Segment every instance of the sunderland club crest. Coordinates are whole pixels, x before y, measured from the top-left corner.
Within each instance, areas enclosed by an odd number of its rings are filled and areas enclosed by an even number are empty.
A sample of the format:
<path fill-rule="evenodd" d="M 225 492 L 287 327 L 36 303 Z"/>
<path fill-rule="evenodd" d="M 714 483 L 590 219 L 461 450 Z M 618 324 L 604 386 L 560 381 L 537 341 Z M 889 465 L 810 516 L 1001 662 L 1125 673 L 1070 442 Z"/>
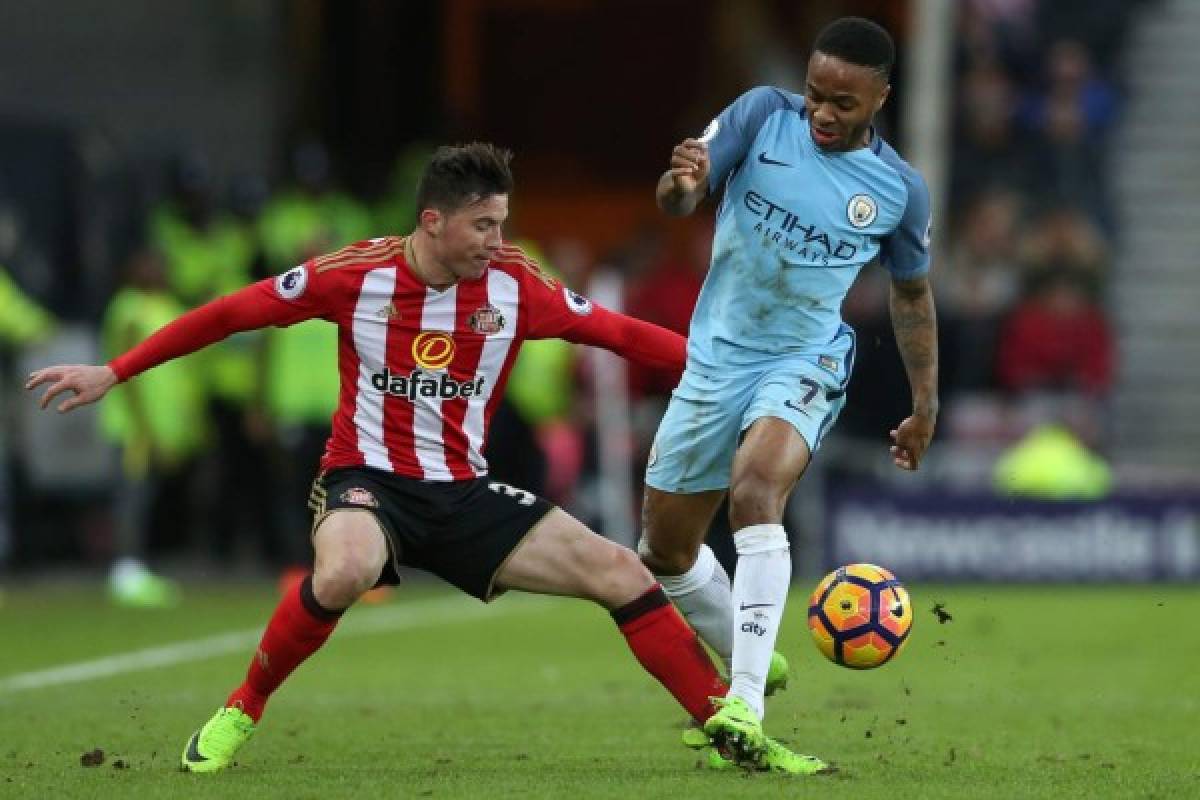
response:
<path fill-rule="evenodd" d="M 479 334 L 488 335 L 500 332 L 505 327 L 505 318 L 502 312 L 494 306 L 487 304 L 477 309 L 468 319 L 468 323 L 472 330 Z"/>

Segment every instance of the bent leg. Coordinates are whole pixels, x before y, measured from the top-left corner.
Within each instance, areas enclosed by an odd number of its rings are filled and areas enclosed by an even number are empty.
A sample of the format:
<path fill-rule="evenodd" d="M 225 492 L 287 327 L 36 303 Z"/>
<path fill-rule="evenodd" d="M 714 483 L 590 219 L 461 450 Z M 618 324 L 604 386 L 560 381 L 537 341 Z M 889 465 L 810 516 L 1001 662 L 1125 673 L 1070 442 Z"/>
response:
<path fill-rule="evenodd" d="M 643 507 L 643 535 L 639 544 L 639 552 L 643 562 L 653 573 L 688 622 L 723 662 L 728 673 L 731 668 L 733 623 L 731 586 L 729 576 L 704 541 L 716 511 L 725 495 L 724 489 L 691 494 L 675 494 L 647 486 Z"/>
<path fill-rule="evenodd" d="M 595 533 L 561 509 L 556 508 L 544 516 L 528 533 L 496 574 L 496 585 L 501 588 L 544 594 L 577 597 L 591 600 L 612 611 L 629 603 L 654 587 L 654 580 L 640 563 L 636 554 Z"/>
<path fill-rule="evenodd" d="M 314 573 L 284 595 L 267 625 L 244 682 L 227 699 L 226 706 L 240 708 L 256 722 L 261 718 L 267 700 L 293 670 L 325 643 L 346 608 L 376 582 L 387 559 L 387 544 L 378 522 L 370 512 L 344 510 L 331 512 L 320 521 L 313 537 L 315 552 Z"/>
<path fill-rule="evenodd" d="M 753 423 L 735 457 L 732 477 L 730 515 L 738 557 L 738 567 L 733 586 L 734 639 L 730 696 L 742 697 L 761 718 L 765 709 L 764 694 L 766 680 L 790 585 L 791 567 L 790 549 L 782 518 L 787 496 L 811 459 L 809 449 L 804 439 L 789 422 L 773 417 L 763 417 Z"/>
<path fill-rule="evenodd" d="M 724 695 L 726 687 L 694 633 L 672 605 L 634 553 L 598 535 L 560 509 L 553 510 L 531 530 L 497 574 L 496 582 L 501 588 L 584 598 L 608 608 L 636 658 L 646 671 L 658 679 L 694 719 L 705 720 L 715 712 L 710 698 Z"/>
<path fill-rule="evenodd" d="M 642 514 L 643 534 L 638 547 L 642 561 L 655 575 L 680 576 L 686 573 L 695 563 L 715 514 L 725 495 L 725 489 L 686 494 L 669 492 L 646 486 Z"/>

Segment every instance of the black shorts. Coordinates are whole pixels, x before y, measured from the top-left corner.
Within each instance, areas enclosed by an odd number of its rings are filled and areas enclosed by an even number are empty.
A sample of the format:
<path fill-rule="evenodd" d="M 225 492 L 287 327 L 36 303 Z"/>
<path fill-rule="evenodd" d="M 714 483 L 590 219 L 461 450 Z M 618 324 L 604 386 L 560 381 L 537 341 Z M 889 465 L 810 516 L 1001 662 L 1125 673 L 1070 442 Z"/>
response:
<path fill-rule="evenodd" d="M 403 565 L 428 571 L 487 603 L 499 593 L 494 585 L 495 576 L 531 529 L 555 506 L 548 501 L 533 494 L 487 478 L 450 482 L 423 481 L 367 467 L 336 468 L 316 477 L 309 503 L 314 512 L 313 531 L 331 511 L 350 508 L 374 514 L 388 539 L 389 559 L 377 585 L 396 585 L 399 581 L 398 566 Z"/>

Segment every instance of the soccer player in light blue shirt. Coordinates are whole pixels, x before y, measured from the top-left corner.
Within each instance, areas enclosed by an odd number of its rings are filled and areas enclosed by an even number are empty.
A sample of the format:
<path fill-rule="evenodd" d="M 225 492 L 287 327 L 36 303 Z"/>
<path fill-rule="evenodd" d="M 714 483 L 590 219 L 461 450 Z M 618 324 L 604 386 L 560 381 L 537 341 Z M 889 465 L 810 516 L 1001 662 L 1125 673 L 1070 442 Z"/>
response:
<path fill-rule="evenodd" d="M 892 431 L 891 457 L 898 468 L 916 470 L 932 437 L 938 408 L 935 311 L 929 283 L 930 204 L 925 182 L 873 129 L 872 120 L 889 95 L 894 48 L 889 34 L 871 21 L 850 17 L 834 21 L 819 34 L 809 62 L 804 96 L 769 87 L 752 88 L 723 110 L 700 137 L 677 144 L 657 188 L 658 205 L 669 215 L 690 215 L 707 193 L 721 194 L 709 271 L 690 326 L 687 369 L 661 424 L 647 467 L 642 558 L 700 635 L 726 660 L 732 684 L 719 712 L 703 726 L 714 743 L 740 761 L 778 770 L 779 745 L 763 735 L 764 695 L 772 658 L 791 575 L 789 547 L 782 520 L 786 499 L 842 407 L 855 353 L 854 331 L 840 319 L 841 303 L 860 269 L 875 260 L 891 273 L 891 316 L 911 388 L 914 412 Z M 703 542 L 717 507 L 727 492 L 738 560 L 734 585 Z M 788 772 L 814 772 L 825 766 L 819 759 L 790 755 Z"/>

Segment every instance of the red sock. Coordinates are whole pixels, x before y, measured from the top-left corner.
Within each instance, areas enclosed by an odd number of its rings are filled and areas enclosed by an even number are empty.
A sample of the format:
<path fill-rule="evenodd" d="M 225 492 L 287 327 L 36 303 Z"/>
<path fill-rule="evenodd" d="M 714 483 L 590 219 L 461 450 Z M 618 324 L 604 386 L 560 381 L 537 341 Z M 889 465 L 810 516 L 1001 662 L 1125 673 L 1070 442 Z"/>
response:
<path fill-rule="evenodd" d="M 721 678 L 712 661 L 692 629 L 669 601 L 661 586 L 657 585 L 632 602 L 611 613 L 637 659 L 648 672 L 661 682 L 694 719 L 702 722 L 717 711 L 709 697 L 725 695 L 728 687 Z"/>
<path fill-rule="evenodd" d="M 261 717 L 267 699 L 299 664 L 321 647 L 332 632 L 341 616 L 341 612 L 332 612 L 321 607 L 313 594 L 311 574 L 298 585 L 286 592 L 272 616 L 263 635 L 256 653 L 250 664 L 245 682 L 230 695 L 226 702 L 226 707 L 237 705 L 257 722 Z"/>

